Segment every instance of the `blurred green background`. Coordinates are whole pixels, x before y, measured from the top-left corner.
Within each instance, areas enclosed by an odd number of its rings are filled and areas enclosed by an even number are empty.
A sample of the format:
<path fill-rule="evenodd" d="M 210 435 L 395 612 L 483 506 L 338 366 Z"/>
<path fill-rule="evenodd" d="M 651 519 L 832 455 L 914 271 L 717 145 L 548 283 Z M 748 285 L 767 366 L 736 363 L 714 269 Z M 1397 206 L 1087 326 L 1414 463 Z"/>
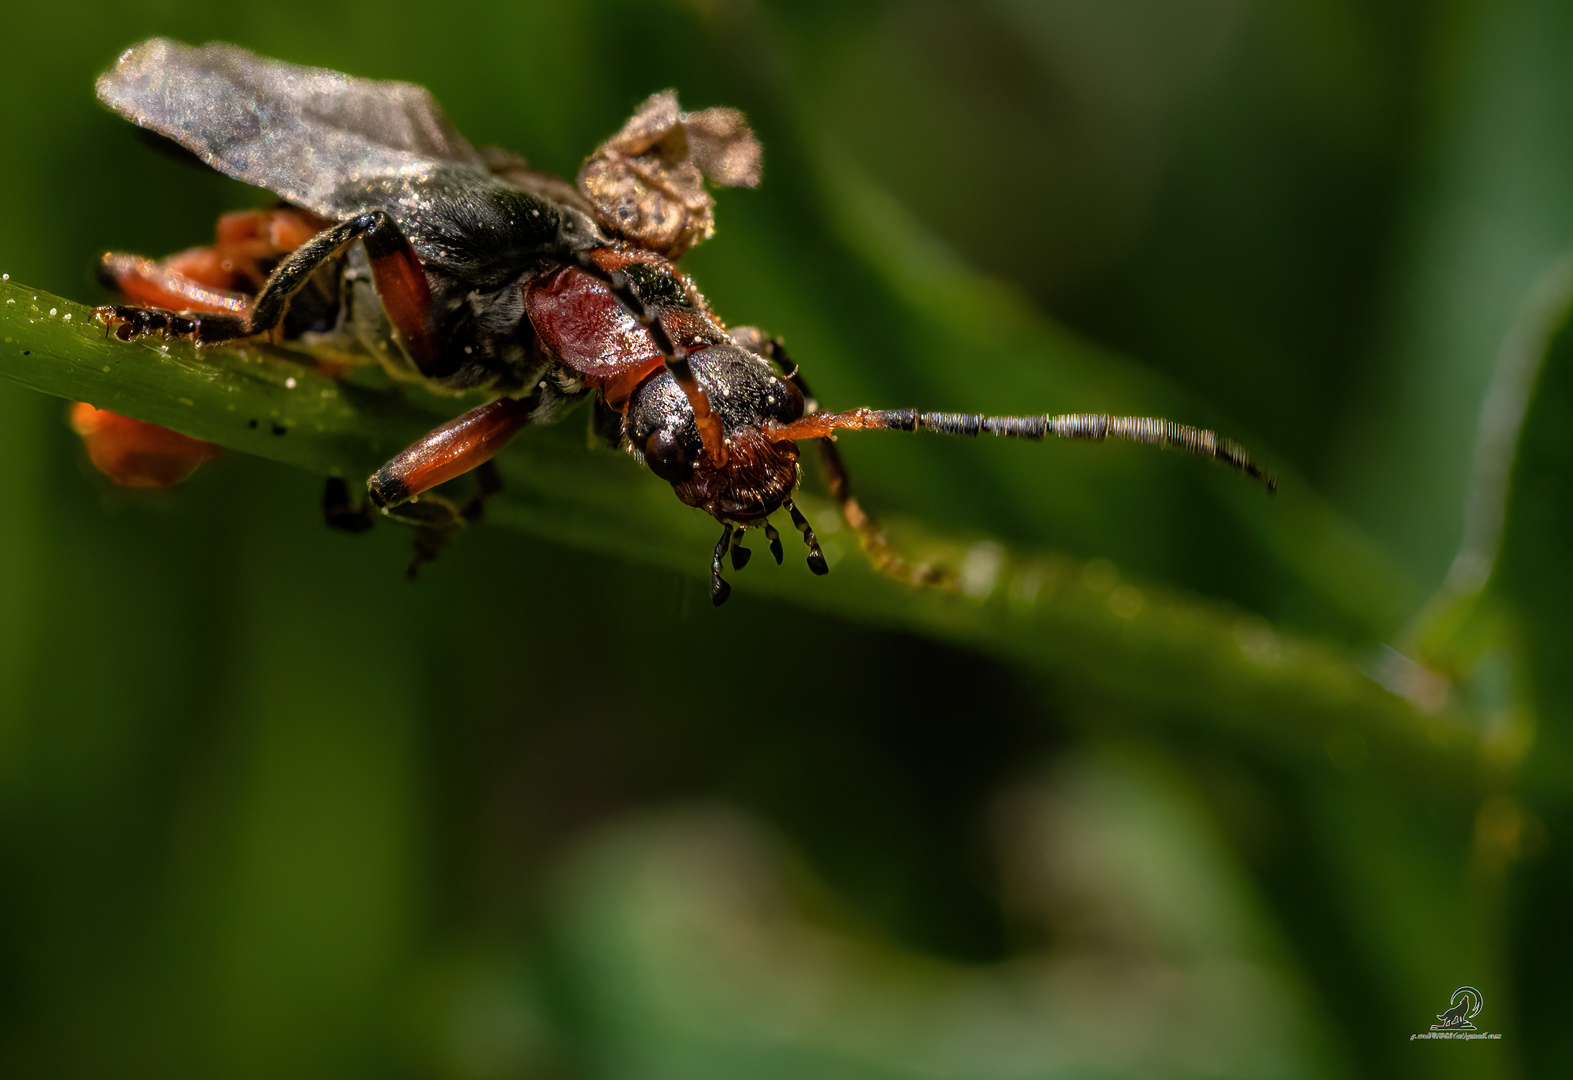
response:
<path fill-rule="evenodd" d="M 31 286 L 96 301 L 91 263 L 107 247 L 157 255 L 207 241 L 218 213 L 258 203 L 259 193 L 156 154 L 92 99 L 92 80 L 125 46 L 152 34 L 233 41 L 272 56 L 431 86 L 460 130 L 565 175 L 649 93 L 675 85 L 686 105 L 744 108 L 766 147 L 764 187 L 719 195 L 718 236 L 684 261 L 723 318 L 783 333 L 825 404 L 1005 411 L 1156 410 L 1245 440 L 1284 481 L 1273 503 L 1218 469 L 1137 448 L 993 445 L 871 435 L 842 443 L 865 501 L 903 534 L 960 537 L 970 595 L 906 603 L 868 578 L 821 503 L 816 523 L 842 559 L 827 579 L 753 562 L 720 612 L 706 603 L 707 540 L 686 569 L 639 555 L 640 536 L 565 546 L 500 524 L 473 529 L 415 585 L 401 577 L 409 536 L 390 526 L 353 538 L 322 528 L 313 475 L 233 453 L 172 494 L 126 495 L 92 475 L 56 401 L 0 382 L 6 508 L 0 534 L 0 1076 L 807 1077 L 1548 1076 L 1572 1073 L 1573 751 L 1567 613 L 1573 605 L 1573 343 L 1561 331 L 1573 293 L 1573 9 L 1558 0 L 993 0 L 901 3 L 750 0 L 216 5 L 25 5 L 6 14 L 0 269 Z M 1483 991 L 1490 1042 L 1412 1042 L 1464 983 Z M 1041 599 L 1058 637 L 1027 616 L 1043 579 L 994 567 L 1045 558 L 1069 583 Z M 1164 595 L 1217 633 L 1184 653 L 1164 619 Z M 1100 614 L 1085 638 L 1053 613 L 1090 597 Z"/>

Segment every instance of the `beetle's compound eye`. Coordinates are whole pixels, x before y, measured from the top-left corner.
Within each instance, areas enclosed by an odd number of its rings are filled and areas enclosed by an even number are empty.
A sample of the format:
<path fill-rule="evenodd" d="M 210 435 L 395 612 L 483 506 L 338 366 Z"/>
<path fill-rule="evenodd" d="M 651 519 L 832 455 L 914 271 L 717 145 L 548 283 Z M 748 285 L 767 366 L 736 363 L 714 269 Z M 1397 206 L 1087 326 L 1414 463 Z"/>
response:
<path fill-rule="evenodd" d="M 652 433 L 646 441 L 644 449 L 645 462 L 652 471 L 663 480 L 673 484 L 683 483 L 691 477 L 698 447 L 691 448 L 671 430 L 663 428 Z"/>

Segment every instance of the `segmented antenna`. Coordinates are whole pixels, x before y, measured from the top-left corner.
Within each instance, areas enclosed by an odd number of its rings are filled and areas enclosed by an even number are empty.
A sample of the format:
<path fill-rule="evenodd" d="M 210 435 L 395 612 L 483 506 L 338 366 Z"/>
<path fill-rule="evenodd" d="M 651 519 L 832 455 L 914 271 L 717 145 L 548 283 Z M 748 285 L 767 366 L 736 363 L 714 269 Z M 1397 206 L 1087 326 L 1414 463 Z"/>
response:
<path fill-rule="evenodd" d="M 1160 418 L 1080 414 L 1025 416 L 992 416 L 980 414 L 921 412 L 914 410 L 875 410 L 862 408 L 840 413 L 814 413 L 787 425 L 775 425 L 769 435 L 774 442 L 827 437 L 835 430 L 929 430 L 944 434 L 975 437 L 985 434 L 1038 441 L 1048 437 L 1099 441 L 1114 438 L 1172 448 L 1197 456 L 1211 458 L 1263 484 L 1271 495 L 1276 491 L 1277 480 L 1254 464 L 1242 446 L 1213 432 Z"/>

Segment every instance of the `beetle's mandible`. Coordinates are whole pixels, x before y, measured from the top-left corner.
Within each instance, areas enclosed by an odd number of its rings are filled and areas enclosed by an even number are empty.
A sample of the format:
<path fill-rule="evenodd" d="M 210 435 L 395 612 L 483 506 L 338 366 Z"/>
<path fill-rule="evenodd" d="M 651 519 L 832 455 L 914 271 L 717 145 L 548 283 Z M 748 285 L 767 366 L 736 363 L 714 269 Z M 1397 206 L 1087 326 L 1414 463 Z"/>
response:
<path fill-rule="evenodd" d="M 711 561 L 713 603 L 727 599 L 723 558 L 742 568 L 745 530 L 762 529 L 778 562 L 783 552 L 770 516 L 784 509 L 808 546 L 808 566 L 821 575 L 827 568 L 812 529 L 791 498 L 801 478 L 798 442 L 815 441 L 834 497 L 876 566 L 911 581 L 937 577 L 900 559 L 855 500 L 833 436 L 837 430 L 886 429 L 1025 438 L 1129 439 L 1207 455 L 1274 488 L 1239 446 L 1212 433 L 1161 419 L 1087 414 L 1004 416 L 889 410 L 822 411 L 778 340 L 753 327 L 728 328 L 674 262 L 713 231 L 713 203 L 704 183 L 753 187 L 760 179 L 760 148 L 742 115 L 731 108 L 683 112 L 671 90 L 654 95 L 585 163 L 574 185 L 534 170 L 515 154 L 475 148 L 452 128 L 428 91 L 410 84 L 369 80 L 263 58 L 226 43 L 192 47 L 154 38 L 127 50 L 97 84 L 99 98 L 121 115 L 193 152 L 214 169 L 277 194 L 275 206 L 221 218 L 215 243 L 158 261 L 114 253 L 104 256 L 102 272 L 130 303 L 97 310 L 111 332 L 124 341 L 155 333 L 211 345 L 258 335 L 333 341 L 376 359 L 390 374 L 440 391 L 485 393 L 490 400 L 429 433 L 368 479 L 369 500 L 380 512 L 421 526 L 413 569 L 480 507 L 428 494 L 435 486 L 482 466 L 482 496 L 496 486 L 487 463 L 522 426 L 554 420 L 570 403 L 591 396 L 599 430 L 724 527 Z M 324 506 L 334 524 L 363 528 L 370 516 L 351 506 L 343 484 L 331 485 Z"/>

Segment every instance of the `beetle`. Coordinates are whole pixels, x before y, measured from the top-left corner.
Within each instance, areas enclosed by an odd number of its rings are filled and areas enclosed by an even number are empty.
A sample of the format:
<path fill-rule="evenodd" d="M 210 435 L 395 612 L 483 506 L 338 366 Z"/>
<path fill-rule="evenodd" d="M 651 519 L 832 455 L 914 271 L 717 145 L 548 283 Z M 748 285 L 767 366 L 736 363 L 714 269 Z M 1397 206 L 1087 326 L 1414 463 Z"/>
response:
<path fill-rule="evenodd" d="M 103 103 L 145 129 L 172 140 L 223 173 L 274 192 L 279 205 L 222 218 L 215 243 L 158 262 L 111 252 L 101 270 L 132 303 L 97 309 L 108 330 L 124 341 L 155 333 L 208 346 L 255 336 L 350 343 L 393 375 L 442 392 L 484 392 L 489 400 L 442 425 L 388 462 L 366 482 L 371 507 L 424 528 L 412 572 L 456 526 L 479 512 L 428 493 L 439 484 L 484 465 L 523 426 L 552 421 L 579 398 L 594 398 L 597 428 L 723 527 L 711 559 L 711 599 L 719 606 L 731 591 L 721 572 L 727 553 L 739 570 L 748 557 L 744 531 L 762 529 L 777 563 L 784 556 L 771 516 L 784 509 L 807 546 L 810 570 L 828 572 L 813 529 L 791 498 L 800 481 L 799 441 L 816 442 L 834 499 L 878 568 L 911 581 L 935 580 L 934 572 L 902 561 L 857 502 L 834 439 L 836 431 L 878 429 L 1024 438 L 1129 439 L 1213 458 L 1275 489 L 1240 446 L 1204 430 L 1160 419 L 1089 414 L 1004 416 L 895 410 L 822 411 L 779 340 L 753 327 L 728 328 L 674 262 L 713 232 L 713 200 L 703 185 L 755 186 L 760 180 L 760 147 L 742 115 L 731 108 L 683 112 L 672 90 L 654 95 L 584 164 L 574 185 L 539 172 L 514 154 L 474 148 L 452 127 L 426 89 L 267 59 L 223 42 L 194 47 L 153 38 L 126 51 L 96 85 Z M 366 525 L 341 486 L 324 501 L 330 521 L 354 529 Z M 483 472 L 483 495 L 496 484 Z"/>

